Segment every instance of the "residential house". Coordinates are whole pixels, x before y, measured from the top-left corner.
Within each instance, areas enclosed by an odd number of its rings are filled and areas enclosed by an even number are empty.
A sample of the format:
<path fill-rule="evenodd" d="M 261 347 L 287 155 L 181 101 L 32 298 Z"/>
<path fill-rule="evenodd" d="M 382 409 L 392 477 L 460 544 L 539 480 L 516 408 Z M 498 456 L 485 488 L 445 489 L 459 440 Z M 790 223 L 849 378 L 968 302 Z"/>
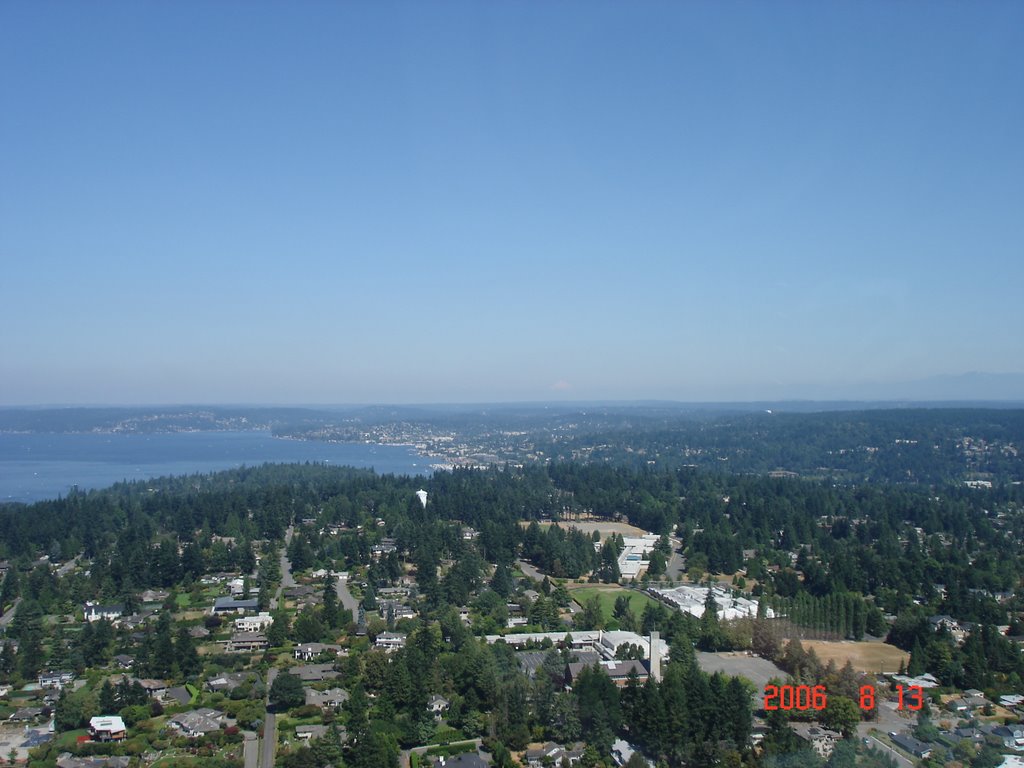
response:
<path fill-rule="evenodd" d="M 815 726 L 810 726 L 801 735 L 810 743 L 812 748 L 818 756 L 824 759 L 828 759 L 831 755 L 836 745 L 842 738 L 842 734 L 829 729 Z"/>
<path fill-rule="evenodd" d="M 319 738 L 325 734 L 328 730 L 327 726 L 319 724 L 312 724 L 310 725 L 300 725 L 296 726 L 296 738 L 302 741 L 310 741 Z"/>
<path fill-rule="evenodd" d="M 450 708 L 450 702 L 442 696 L 434 694 L 436 695 L 431 696 L 428 702 L 428 709 L 437 719 Z"/>
<path fill-rule="evenodd" d="M 638 748 L 622 739 L 618 739 L 613 743 L 612 750 L 612 756 L 613 760 L 617 766 L 625 766 L 635 753 L 640 753 Z M 644 758 L 648 765 L 653 767 L 654 763 Z"/>
<path fill-rule="evenodd" d="M 433 768 L 488 768 L 491 764 L 477 753 L 466 753 L 460 755 L 449 757 L 436 757 L 432 759 L 429 765 Z"/>
<path fill-rule="evenodd" d="M 211 614 L 235 613 L 242 614 L 249 612 L 254 612 L 258 610 L 258 598 L 244 599 L 238 599 L 226 596 L 216 598 Z"/>
<path fill-rule="evenodd" d="M 376 648 L 385 650 L 387 652 L 392 652 L 404 648 L 406 641 L 406 635 L 401 633 L 384 632 L 377 636 L 375 643 Z"/>
<path fill-rule="evenodd" d="M 321 691 L 309 688 L 304 689 L 306 706 L 316 706 L 322 708 L 336 708 L 342 705 L 349 697 L 348 691 L 336 687 Z"/>
<path fill-rule="evenodd" d="M 297 585 L 283 590 L 283 595 L 285 599 L 294 601 L 299 605 L 305 607 L 319 604 L 322 600 L 322 596 L 320 591 L 311 586 L 305 585 Z"/>
<path fill-rule="evenodd" d="M 161 680 L 151 679 L 142 679 L 137 681 L 150 697 L 155 698 L 161 698 L 167 693 L 167 683 Z"/>
<path fill-rule="evenodd" d="M 296 660 L 307 661 L 311 661 L 318 658 L 323 654 L 327 654 L 335 656 L 341 655 L 341 645 L 318 643 L 305 643 L 295 646 L 293 653 Z"/>
<path fill-rule="evenodd" d="M 208 708 L 204 708 L 173 715 L 168 721 L 168 725 L 189 738 L 196 738 L 220 730 L 223 720 L 223 712 Z"/>
<path fill-rule="evenodd" d="M 157 612 L 153 610 L 144 610 L 144 611 L 120 618 L 114 623 L 118 626 L 128 629 L 139 629 L 144 627 L 149 623 L 152 618 L 156 616 Z"/>
<path fill-rule="evenodd" d="M 413 608 L 396 600 L 378 600 L 378 611 L 381 617 L 390 622 L 408 618 L 415 618 L 418 614 Z"/>
<path fill-rule="evenodd" d="M 39 687 L 43 689 L 53 689 L 60 690 L 75 680 L 75 673 L 68 671 L 49 671 L 51 672 L 41 673 L 37 678 Z"/>
<path fill-rule="evenodd" d="M 92 740 L 105 742 L 116 741 L 123 741 L 126 737 L 126 733 L 127 729 L 123 720 L 120 716 L 100 716 L 90 718 L 88 730 Z"/>
<path fill-rule="evenodd" d="M 265 632 L 273 624 L 273 619 L 269 612 L 261 612 L 254 616 L 242 616 L 234 620 L 234 631 L 244 633 L 254 633 Z"/>
<path fill-rule="evenodd" d="M 526 750 L 524 757 L 529 768 L 543 768 L 546 760 L 551 765 L 560 766 L 563 760 L 567 760 L 571 766 L 580 763 L 584 750 L 584 745 L 581 741 L 570 748 L 553 742 L 547 742 L 540 747 Z"/>
<path fill-rule="evenodd" d="M 378 560 L 384 556 L 397 551 L 396 540 L 391 538 L 385 538 L 379 543 L 371 546 L 371 555 L 374 560 Z"/>
<path fill-rule="evenodd" d="M 83 607 L 84 620 L 91 623 L 103 619 L 113 622 L 124 614 L 124 606 L 120 604 L 111 604 L 103 605 L 91 602 L 86 602 Z"/>
<path fill-rule="evenodd" d="M 296 666 L 289 669 L 290 674 L 300 678 L 304 682 L 318 682 L 339 677 L 340 673 L 333 669 L 333 664 L 311 664 L 309 665 Z"/>
<path fill-rule="evenodd" d="M 952 734 L 956 740 L 967 740 L 976 745 L 982 745 L 985 741 L 985 736 L 978 728 L 970 727 L 958 727 L 953 730 Z"/>
<path fill-rule="evenodd" d="M 113 657 L 113 662 L 119 669 L 128 670 L 134 665 L 135 660 L 133 656 L 126 654 L 119 654 Z"/>
<path fill-rule="evenodd" d="M 23 707 L 13 712 L 7 720 L 20 723 L 32 722 L 42 717 L 43 709 L 38 707 Z"/>
<path fill-rule="evenodd" d="M 225 642 L 225 652 L 230 653 L 248 653 L 264 651 L 269 648 L 269 642 L 265 634 L 257 632 L 237 632 L 232 634 L 231 639 Z"/>
<path fill-rule="evenodd" d="M 254 671 L 235 672 L 225 673 L 207 681 L 206 686 L 209 690 L 215 692 L 230 693 L 242 685 L 250 682 L 254 684 L 261 682 L 259 677 Z"/>
<path fill-rule="evenodd" d="M 912 754 L 916 757 L 923 759 L 930 756 L 932 748 L 930 744 L 921 741 L 907 733 L 899 733 L 891 732 L 889 735 L 893 743 L 898 747 Z"/>
<path fill-rule="evenodd" d="M 1024 724 L 1003 725 L 992 729 L 991 735 L 1001 740 L 1004 747 L 1018 751 L 1024 751 Z"/>
<path fill-rule="evenodd" d="M 183 706 L 188 705 L 192 700 L 192 695 L 185 686 L 176 686 L 178 687 L 168 688 L 164 695 L 162 700 Z"/>

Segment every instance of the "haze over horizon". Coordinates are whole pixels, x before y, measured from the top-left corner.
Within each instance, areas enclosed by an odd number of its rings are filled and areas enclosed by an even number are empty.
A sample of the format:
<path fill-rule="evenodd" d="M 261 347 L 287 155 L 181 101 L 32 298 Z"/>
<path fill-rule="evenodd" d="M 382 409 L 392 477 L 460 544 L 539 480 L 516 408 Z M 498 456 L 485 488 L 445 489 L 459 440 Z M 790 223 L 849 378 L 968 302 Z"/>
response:
<path fill-rule="evenodd" d="M 792 400 L 1024 400 L 1024 142 L 1023 4 L 1003 3 L 553 4 L 177 4 L 11 2 L 0 9 L 0 288 L 0 405 L 183 403 L 433 403 L 634 400 L 705 402 Z"/>

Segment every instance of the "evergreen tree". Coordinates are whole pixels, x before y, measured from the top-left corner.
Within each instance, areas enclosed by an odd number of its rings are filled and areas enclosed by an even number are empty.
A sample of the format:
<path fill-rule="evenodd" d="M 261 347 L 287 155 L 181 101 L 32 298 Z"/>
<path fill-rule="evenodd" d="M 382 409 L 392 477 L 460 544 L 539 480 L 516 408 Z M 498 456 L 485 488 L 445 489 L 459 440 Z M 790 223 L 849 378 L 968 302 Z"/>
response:
<path fill-rule="evenodd" d="M 294 628 L 294 634 L 296 641 L 300 643 L 317 642 L 321 640 L 325 633 L 325 628 L 319 617 L 312 607 L 307 607 L 300 611 L 296 618 Z"/>
<path fill-rule="evenodd" d="M 117 698 L 114 687 L 110 683 L 109 678 L 106 678 L 102 686 L 98 698 L 98 704 L 101 714 L 112 714 L 118 712 L 120 708 L 118 704 Z"/>
<path fill-rule="evenodd" d="M 202 671 L 202 663 L 198 655 L 193 638 L 191 636 L 187 627 L 181 626 L 178 630 L 175 638 L 174 649 L 175 659 L 182 674 L 187 677 L 194 677 Z"/>
<path fill-rule="evenodd" d="M 269 694 L 269 704 L 278 711 L 282 711 L 300 706 L 305 702 L 305 695 L 301 679 L 287 672 L 280 672 L 273 681 Z"/>
<path fill-rule="evenodd" d="M 333 579 L 329 572 L 324 578 L 323 587 L 322 612 L 323 622 L 329 629 L 337 629 L 340 625 L 340 615 L 338 601 L 338 597 Z"/>
<path fill-rule="evenodd" d="M 369 611 L 377 611 L 377 603 L 375 590 L 373 584 L 369 583 L 366 588 L 361 605 L 364 610 Z"/>
<path fill-rule="evenodd" d="M 153 639 L 153 650 L 149 660 L 150 671 L 153 676 L 161 678 L 170 677 L 176 659 L 175 650 L 171 632 L 171 622 L 170 615 L 166 612 L 160 614 Z"/>

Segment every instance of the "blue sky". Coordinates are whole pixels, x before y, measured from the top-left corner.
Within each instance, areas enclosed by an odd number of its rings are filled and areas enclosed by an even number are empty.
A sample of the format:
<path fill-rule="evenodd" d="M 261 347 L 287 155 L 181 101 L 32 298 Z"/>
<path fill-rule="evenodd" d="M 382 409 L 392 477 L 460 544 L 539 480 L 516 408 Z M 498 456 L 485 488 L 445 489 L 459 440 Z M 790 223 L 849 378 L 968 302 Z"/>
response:
<path fill-rule="evenodd" d="M 1024 3 L 651 3 L 5 2 L 0 11 L 0 404 L 220 402 L 316 403 L 627 399 L 730 400 L 846 397 L 924 378 L 968 372 L 1024 373 Z"/>

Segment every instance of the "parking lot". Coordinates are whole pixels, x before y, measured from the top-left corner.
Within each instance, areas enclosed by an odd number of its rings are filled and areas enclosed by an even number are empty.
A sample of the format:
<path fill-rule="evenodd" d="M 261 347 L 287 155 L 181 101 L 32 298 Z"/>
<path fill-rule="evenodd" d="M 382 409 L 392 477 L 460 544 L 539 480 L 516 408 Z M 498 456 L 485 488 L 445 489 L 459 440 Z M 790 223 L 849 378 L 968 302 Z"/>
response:
<path fill-rule="evenodd" d="M 749 680 L 761 691 L 771 678 L 785 679 L 786 673 L 770 661 L 742 652 L 724 652 L 718 653 L 698 652 L 696 656 L 700 668 L 707 673 L 722 672 L 728 675 L 741 676 Z"/>

